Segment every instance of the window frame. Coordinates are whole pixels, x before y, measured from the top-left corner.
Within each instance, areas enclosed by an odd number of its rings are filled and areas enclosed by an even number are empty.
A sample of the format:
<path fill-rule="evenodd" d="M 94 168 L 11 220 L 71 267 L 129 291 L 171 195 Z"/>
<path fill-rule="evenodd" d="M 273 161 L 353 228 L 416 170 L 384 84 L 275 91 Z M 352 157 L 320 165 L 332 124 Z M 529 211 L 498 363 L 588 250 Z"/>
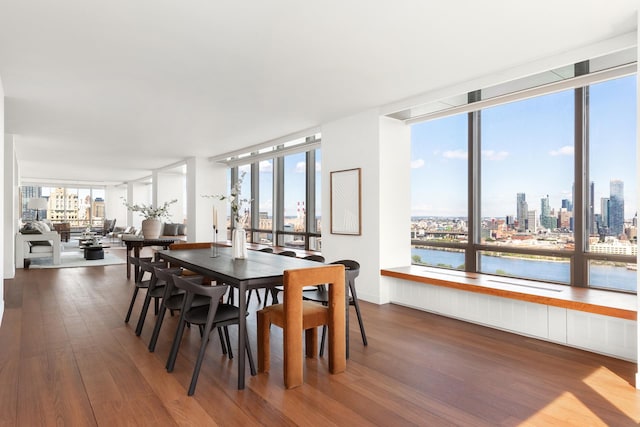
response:
<path fill-rule="evenodd" d="M 419 123 L 428 120 L 433 120 L 463 113 L 467 113 L 468 154 L 467 169 L 468 202 L 467 207 L 467 242 L 458 242 L 412 239 L 412 248 L 419 244 L 426 247 L 465 250 L 465 271 L 473 273 L 480 272 L 480 255 L 488 253 L 512 253 L 522 255 L 538 255 L 568 259 L 570 275 L 569 283 L 561 282 L 545 281 L 579 287 L 588 287 L 618 292 L 638 293 L 621 289 L 598 286 L 590 283 L 589 270 L 591 261 L 598 261 L 637 264 L 637 257 L 633 255 L 607 254 L 588 251 L 589 234 L 585 228 L 588 224 L 589 204 L 598 202 L 590 199 L 589 187 L 590 183 L 589 170 L 589 88 L 592 84 L 609 81 L 633 75 L 637 79 L 636 67 L 627 65 L 612 70 L 606 70 L 607 79 L 599 78 L 601 71 L 589 81 L 589 60 L 574 64 L 575 85 L 570 81 L 561 82 L 568 89 L 573 89 L 574 109 L 574 171 L 575 193 L 573 197 L 574 239 L 574 250 L 564 250 L 534 249 L 519 247 L 510 247 L 481 244 L 481 173 L 482 163 L 480 154 L 482 145 L 481 137 L 482 113 L 483 109 L 498 104 L 490 102 L 483 103 L 481 90 L 468 93 L 466 107 L 449 110 L 449 114 L 439 111 L 427 117 L 406 119 L 407 124 Z M 536 96 L 542 96 L 553 91 L 550 87 L 546 92 L 536 88 Z M 523 91 L 519 99 L 531 98 L 529 91 Z M 509 94 L 506 103 L 517 99 L 517 94 Z M 473 108 L 474 104 L 478 104 L 478 108 Z"/>

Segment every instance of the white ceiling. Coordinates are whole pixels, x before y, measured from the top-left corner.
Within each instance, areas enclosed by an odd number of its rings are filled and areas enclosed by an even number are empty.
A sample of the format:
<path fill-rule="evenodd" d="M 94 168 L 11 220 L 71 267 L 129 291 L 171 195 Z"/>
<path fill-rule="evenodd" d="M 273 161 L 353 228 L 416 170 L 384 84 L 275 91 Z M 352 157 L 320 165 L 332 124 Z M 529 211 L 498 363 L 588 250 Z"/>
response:
<path fill-rule="evenodd" d="M 221 1 L 217 0 L 115 0 L 100 2 L 93 0 L 0 0 L 0 75 L 5 93 L 5 132 L 15 134 L 23 179 L 121 182 L 149 175 L 150 171 L 192 156 L 213 156 L 305 129 L 354 113 L 547 57 L 635 30 L 637 26 L 637 0 L 540 0 L 527 2 L 508 0 L 479 1 L 475 0 L 326 0 L 322 1 L 278 0 Z"/>

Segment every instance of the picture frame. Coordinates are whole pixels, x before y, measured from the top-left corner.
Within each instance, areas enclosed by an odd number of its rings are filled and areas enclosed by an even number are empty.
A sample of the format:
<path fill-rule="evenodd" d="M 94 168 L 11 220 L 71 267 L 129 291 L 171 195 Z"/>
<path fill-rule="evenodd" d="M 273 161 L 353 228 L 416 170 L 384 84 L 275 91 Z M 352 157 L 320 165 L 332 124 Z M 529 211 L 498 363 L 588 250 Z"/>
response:
<path fill-rule="evenodd" d="M 351 169 L 335 171 L 330 172 L 330 222 L 331 234 L 352 235 L 361 235 L 361 168 L 355 168 Z"/>

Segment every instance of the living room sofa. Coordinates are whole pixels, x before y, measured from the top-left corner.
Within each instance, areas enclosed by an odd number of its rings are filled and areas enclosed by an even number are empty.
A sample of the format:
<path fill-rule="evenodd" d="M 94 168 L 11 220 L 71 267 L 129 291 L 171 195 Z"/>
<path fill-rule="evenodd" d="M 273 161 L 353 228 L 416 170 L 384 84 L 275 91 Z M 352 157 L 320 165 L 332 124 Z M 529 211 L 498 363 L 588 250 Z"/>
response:
<path fill-rule="evenodd" d="M 52 257 L 52 261 L 54 265 L 60 265 L 61 243 L 61 235 L 56 231 L 52 231 L 46 223 L 42 222 L 36 222 L 25 225 L 16 235 L 15 242 L 15 264 L 16 268 L 24 268 L 26 260 L 38 258 Z"/>

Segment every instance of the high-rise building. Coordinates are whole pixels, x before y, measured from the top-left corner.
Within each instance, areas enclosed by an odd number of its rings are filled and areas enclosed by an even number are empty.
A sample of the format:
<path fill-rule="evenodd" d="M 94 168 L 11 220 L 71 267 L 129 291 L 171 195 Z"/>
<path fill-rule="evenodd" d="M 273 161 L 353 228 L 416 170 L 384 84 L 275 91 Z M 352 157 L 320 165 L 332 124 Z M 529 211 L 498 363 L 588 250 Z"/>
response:
<path fill-rule="evenodd" d="M 595 203 L 595 189 L 594 182 L 592 181 L 589 188 L 589 214 L 588 221 L 589 219 L 588 225 L 589 235 L 593 235 L 597 234 L 597 226 L 596 222 L 594 205 Z"/>
<path fill-rule="evenodd" d="M 562 199 L 562 203 L 561 208 L 565 209 L 569 212 L 572 212 L 573 208 L 573 206 L 570 200 L 568 199 Z"/>
<path fill-rule="evenodd" d="M 532 210 L 527 212 L 527 223 L 526 221 L 527 230 L 532 233 L 536 233 L 538 230 L 538 221 L 537 212 L 536 210 Z"/>
<path fill-rule="evenodd" d="M 610 183 L 609 222 L 610 234 L 618 236 L 624 232 L 624 185 L 622 180 L 611 180 Z"/>
<path fill-rule="evenodd" d="M 526 201 L 526 197 L 525 193 L 517 193 L 517 215 L 516 215 L 518 223 L 518 231 L 524 231 L 528 228 L 526 226 L 528 210 L 528 205 Z"/>
<path fill-rule="evenodd" d="M 600 201 L 601 208 L 600 219 L 598 226 L 599 234 L 608 234 L 609 224 L 610 198 L 603 197 Z"/>
<path fill-rule="evenodd" d="M 541 205 L 540 224 L 545 228 L 550 230 L 557 228 L 557 218 L 551 215 L 551 211 L 549 198 L 548 194 L 545 198 L 541 198 Z"/>

